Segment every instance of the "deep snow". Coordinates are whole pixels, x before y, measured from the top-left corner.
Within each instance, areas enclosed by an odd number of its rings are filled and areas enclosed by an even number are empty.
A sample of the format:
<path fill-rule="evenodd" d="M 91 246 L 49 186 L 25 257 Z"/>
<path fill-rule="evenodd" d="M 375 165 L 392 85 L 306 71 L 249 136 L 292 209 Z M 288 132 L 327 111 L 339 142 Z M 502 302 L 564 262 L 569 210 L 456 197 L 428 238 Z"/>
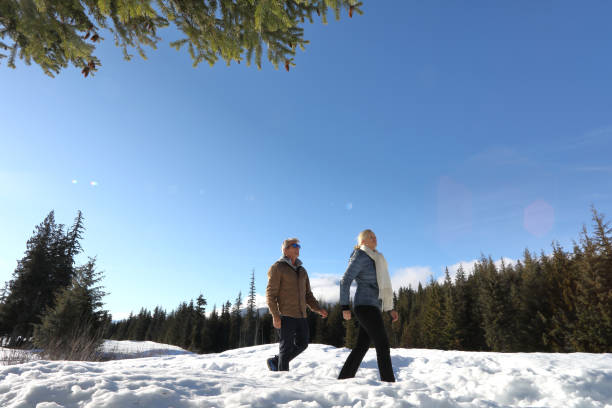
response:
<path fill-rule="evenodd" d="M 397 382 L 393 384 L 379 382 L 374 349 L 368 352 L 355 379 L 339 381 L 336 377 L 349 351 L 314 343 L 291 364 L 291 371 L 287 373 L 269 372 L 264 361 L 278 350 L 277 344 L 238 349 L 218 354 L 196 355 L 175 347 L 148 342 L 106 342 L 105 351 L 124 357 L 151 355 L 155 357 L 114 360 L 100 363 L 39 360 L 23 364 L 0 367 L 0 406 L 8 408 L 113 407 L 185 408 L 190 407 L 426 407 L 593 407 L 612 408 L 612 354 L 479 353 L 412 349 L 393 349 L 391 353 Z"/>

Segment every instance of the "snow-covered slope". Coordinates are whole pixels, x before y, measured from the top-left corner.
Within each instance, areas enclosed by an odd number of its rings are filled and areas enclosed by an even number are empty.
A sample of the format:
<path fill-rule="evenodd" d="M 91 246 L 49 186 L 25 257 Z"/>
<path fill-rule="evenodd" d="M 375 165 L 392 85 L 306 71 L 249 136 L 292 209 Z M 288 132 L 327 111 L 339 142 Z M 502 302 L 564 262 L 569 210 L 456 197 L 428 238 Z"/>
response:
<path fill-rule="evenodd" d="M 156 350 L 156 357 L 110 361 L 101 363 L 50 361 L 37 361 L 0 368 L 0 407 L 43 408 L 143 407 L 154 408 L 221 407 L 454 407 L 612 407 L 612 354 L 516 354 L 449 352 L 430 350 L 392 349 L 393 364 L 398 383 L 379 383 L 374 349 L 369 350 L 355 379 L 339 381 L 336 377 L 349 351 L 328 346 L 313 344 L 293 362 L 289 373 L 268 372 L 264 361 L 277 351 L 277 345 L 267 345 L 233 350 L 218 354 L 197 355 L 170 348 L 167 355 L 159 355 L 164 346 L 151 343 L 120 342 L 106 345 L 123 355 L 128 354 L 128 347 L 141 353 L 148 348 Z"/>

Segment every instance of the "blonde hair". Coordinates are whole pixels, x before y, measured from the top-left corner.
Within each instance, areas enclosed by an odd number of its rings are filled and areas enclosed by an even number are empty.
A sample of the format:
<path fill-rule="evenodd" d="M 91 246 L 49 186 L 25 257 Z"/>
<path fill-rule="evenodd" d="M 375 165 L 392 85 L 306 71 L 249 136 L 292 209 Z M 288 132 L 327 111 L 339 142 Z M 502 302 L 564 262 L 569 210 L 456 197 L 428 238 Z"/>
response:
<path fill-rule="evenodd" d="M 281 251 L 283 254 L 284 256 L 284 250 L 292 244 L 294 243 L 298 243 L 301 241 L 297 238 L 288 238 L 284 240 L 281 246 Z"/>
<path fill-rule="evenodd" d="M 373 231 L 369 229 L 365 229 L 358 234 L 357 239 L 357 245 L 353 248 L 357 249 L 363 244 L 363 240 L 371 237 L 375 234 L 374 233 Z"/>

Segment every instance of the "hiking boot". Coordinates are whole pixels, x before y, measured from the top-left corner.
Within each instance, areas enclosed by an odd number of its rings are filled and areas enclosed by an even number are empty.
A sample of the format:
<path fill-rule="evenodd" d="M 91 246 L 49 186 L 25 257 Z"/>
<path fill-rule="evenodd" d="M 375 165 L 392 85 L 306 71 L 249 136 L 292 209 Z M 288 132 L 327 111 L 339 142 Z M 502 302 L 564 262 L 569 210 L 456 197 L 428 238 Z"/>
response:
<path fill-rule="evenodd" d="M 278 358 L 279 357 L 275 356 L 274 357 L 267 359 L 267 365 L 270 371 L 278 371 Z"/>

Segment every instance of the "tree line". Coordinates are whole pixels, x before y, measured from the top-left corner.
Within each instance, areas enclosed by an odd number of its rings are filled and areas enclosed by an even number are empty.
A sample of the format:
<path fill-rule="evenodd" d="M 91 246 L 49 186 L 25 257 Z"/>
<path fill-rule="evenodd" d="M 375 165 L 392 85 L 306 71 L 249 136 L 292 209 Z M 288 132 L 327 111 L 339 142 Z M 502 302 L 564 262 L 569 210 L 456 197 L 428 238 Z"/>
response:
<path fill-rule="evenodd" d="M 612 248 L 609 224 L 593 208 L 593 234 L 584 229 L 571 251 L 564 250 L 558 243 L 553 243 L 551 254 L 542 253 L 538 256 L 525 249 L 522 260 L 513 265 L 502 263 L 498 267 L 490 257 L 480 257 L 469 274 L 460 266 L 453 281 L 447 268 L 443 283 L 432 279 L 425 286 L 397 288 L 394 301 L 400 320 L 392 325 L 389 317 L 385 315 L 385 324 L 392 347 L 474 351 L 517 352 L 612 352 Z M 183 304 L 167 316 L 159 307 L 152 313 L 143 308 L 139 314 L 111 325 L 110 335 L 116 339 L 149 340 L 167 342 L 198 352 L 217 352 L 232 348 L 269 343 L 277 340 L 269 313 L 262 316 L 254 310 L 254 279 L 252 275 L 248 308 L 241 314 L 242 300 L 240 293 L 233 305 L 228 301 L 222 306 L 220 314 L 214 309 L 208 318 L 192 302 Z M 355 320 L 343 321 L 339 304 L 325 304 L 330 313 L 327 319 L 321 319 L 316 313 L 308 313 L 311 342 L 350 347 L 356 342 L 357 324 Z M 145 330 L 143 326 L 163 328 L 158 331 Z M 200 296 L 197 305 L 206 301 Z"/>
<path fill-rule="evenodd" d="M 397 288 L 393 298 L 400 320 L 392 325 L 389 317 L 385 315 L 385 326 L 392 347 L 423 348 L 505 352 L 612 352 L 612 253 L 611 228 L 602 215 L 593 209 L 593 231 L 589 233 L 585 226 L 570 252 L 553 242 L 552 253 L 536 255 L 527 250 L 516 264 L 496 265 L 490 257 L 481 256 L 471 272 L 459 268 L 453 280 L 447 269 L 442 283 L 431 278 L 425 286 Z M 229 349 L 276 342 L 278 337 L 270 314 L 255 307 L 255 272 L 251 273 L 248 295 L 244 300 L 241 291 L 232 304 L 229 300 L 207 313 L 204 293 L 168 312 L 157 306 L 152 312 L 144 308 L 125 319 L 113 322 L 103 307 L 102 299 L 105 293 L 98 284 L 102 275 L 95 270 L 95 258 L 80 266 L 75 265 L 74 257 L 82 251 L 79 243 L 84 229 L 80 211 L 70 229 L 56 224 L 52 211 L 36 229 L 28 242 L 26 253 L 0 295 L 0 336 L 33 338 L 36 345 L 43 346 L 62 342 L 73 347 L 78 333 L 83 333 L 96 344 L 107 338 L 122 340 L 148 340 L 176 345 L 198 353 L 219 352 Z M 343 321 L 340 304 L 324 304 L 330 313 L 326 320 L 313 313 L 308 314 L 311 342 L 350 348 L 355 343 L 358 321 Z"/>

